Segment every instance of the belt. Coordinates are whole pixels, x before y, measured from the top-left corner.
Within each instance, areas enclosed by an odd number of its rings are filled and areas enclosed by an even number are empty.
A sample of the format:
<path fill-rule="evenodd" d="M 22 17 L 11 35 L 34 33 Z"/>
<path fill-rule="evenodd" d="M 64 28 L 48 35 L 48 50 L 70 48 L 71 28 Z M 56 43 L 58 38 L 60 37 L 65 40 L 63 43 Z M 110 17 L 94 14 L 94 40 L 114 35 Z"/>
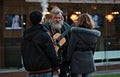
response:
<path fill-rule="evenodd" d="M 51 72 L 52 71 L 51 67 L 50 69 L 48 69 L 37 71 L 30 71 L 29 74 L 38 74 L 42 73 Z"/>

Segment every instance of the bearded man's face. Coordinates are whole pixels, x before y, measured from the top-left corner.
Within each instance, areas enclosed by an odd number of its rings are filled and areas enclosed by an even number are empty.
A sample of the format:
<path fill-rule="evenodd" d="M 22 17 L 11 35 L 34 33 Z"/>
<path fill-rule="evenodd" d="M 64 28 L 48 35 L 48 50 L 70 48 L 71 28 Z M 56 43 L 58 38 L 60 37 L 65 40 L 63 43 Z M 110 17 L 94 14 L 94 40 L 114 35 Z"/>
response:
<path fill-rule="evenodd" d="M 61 15 L 57 14 L 53 16 L 52 21 L 52 27 L 55 29 L 61 29 L 62 27 L 63 21 Z"/>

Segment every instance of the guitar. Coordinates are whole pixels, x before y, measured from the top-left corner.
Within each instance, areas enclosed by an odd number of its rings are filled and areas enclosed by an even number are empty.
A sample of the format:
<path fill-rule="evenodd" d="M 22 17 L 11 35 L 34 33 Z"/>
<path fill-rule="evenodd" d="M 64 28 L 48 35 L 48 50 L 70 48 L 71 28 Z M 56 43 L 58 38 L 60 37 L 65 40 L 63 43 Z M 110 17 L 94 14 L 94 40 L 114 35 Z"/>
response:
<path fill-rule="evenodd" d="M 61 34 L 59 33 L 57 33 L 53 35 L 53 39 L 55 46 L 54 44 L 56 51 L 57 53 L 59 49 L 66 41 L 66 40 L 64 36 L 67 34 L 68 34 L 68 33 L 70 30 L 72 26 L 71 25 L 68 29 Z"/>
<path fill-rule="evenodd" d="M 57 39 L 62 35 L 59 33 L 57 33 L 53 35 L 54 44 L 56 52 L 58 52 L 59 49 L 66 41 L 65 37 L 62 37 L 58 42 Z"/>

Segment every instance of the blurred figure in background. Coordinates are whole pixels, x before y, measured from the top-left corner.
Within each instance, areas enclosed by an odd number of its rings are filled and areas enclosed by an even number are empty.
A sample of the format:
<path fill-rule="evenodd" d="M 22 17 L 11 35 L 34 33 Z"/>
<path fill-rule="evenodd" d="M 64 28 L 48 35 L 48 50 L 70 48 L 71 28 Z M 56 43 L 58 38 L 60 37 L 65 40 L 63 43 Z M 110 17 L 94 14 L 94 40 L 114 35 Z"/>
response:
<path fill-rule="evenodd" d="M 20 20 L 20 16 L 19 15 L 15 15 L 12 20 L 12 29 L 17 29 L 21 28 L 20 25 L 21 25 Z"/>

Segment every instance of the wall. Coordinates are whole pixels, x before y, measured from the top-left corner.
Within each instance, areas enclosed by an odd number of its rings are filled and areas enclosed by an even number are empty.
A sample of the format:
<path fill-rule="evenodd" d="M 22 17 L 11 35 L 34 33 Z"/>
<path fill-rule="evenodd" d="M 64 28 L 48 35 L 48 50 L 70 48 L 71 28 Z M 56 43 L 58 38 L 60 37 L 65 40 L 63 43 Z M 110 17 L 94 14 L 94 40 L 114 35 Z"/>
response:
<path fill-rule="evenodd" d="M 1 6 L 0 13 L 0 68 L 4 66 L 4 62 L 3 64 L 4 60 L 4 58 L 3 54 L 4 56 L 3 47 L 3 0 L 0 0 L 0 8 Z"/>

